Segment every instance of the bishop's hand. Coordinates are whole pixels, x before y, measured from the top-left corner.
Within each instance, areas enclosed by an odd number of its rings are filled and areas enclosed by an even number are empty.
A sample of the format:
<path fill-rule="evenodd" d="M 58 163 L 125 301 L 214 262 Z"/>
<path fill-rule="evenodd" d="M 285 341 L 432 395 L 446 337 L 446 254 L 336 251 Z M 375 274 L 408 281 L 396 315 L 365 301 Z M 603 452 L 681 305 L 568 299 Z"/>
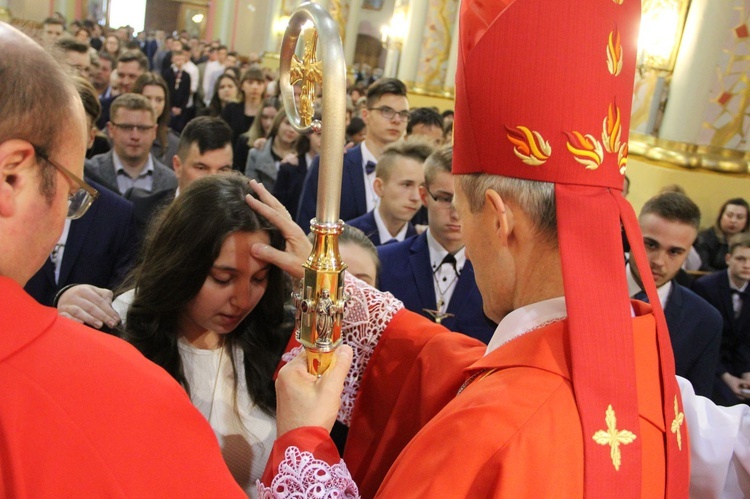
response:
<path fill-rule="evenodd" d="M 261 184 L 251 179 L 250 185 L 260 199 L 256 199 L 250 195 L 246 196 L 246 201 L 251 208 L 266 218 L 280 230 L 286 241 L 286 247 L 284 251 L 276 249 L 267 244 L 257 243 L 252 248 L 253 255 L 262 260 L 277 266 L 284 270 L 296 279 L 301 279 L 304 275 L 303 264 L 309 256 L 312 250 L 312 245 L 303 231 L 294 221 L 292 217 L 283 205 Z"/>

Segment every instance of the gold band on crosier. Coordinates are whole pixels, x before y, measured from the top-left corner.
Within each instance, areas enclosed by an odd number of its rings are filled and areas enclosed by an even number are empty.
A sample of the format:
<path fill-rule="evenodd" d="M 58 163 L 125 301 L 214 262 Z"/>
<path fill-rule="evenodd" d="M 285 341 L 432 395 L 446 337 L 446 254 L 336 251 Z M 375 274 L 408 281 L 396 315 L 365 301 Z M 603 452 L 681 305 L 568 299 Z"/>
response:
<path fill-rule="evenodd" d="M 292 14 L 282 42 L 280 58 L 280 88 L 289 122 L 300 133 L 321 132 L 321 145 L 316 214 L 316 218 L 311 221 L 311 231 L 314 236 L 313 251 L 304 265 L 304 277 L 294 295 L 296 309 L 296 337 L 308 352 L 308 372 L 317 375 L 323 374 L 330 364 L 333 352 L 341 342 L 341 327 L 346 296 L 343 291 L 345 266 L 339 253 L 338 238 L 343 230 L 343 223 L 339 218 L 345 132 L 346 92 L 346 68 L 341 40 L 336 23 L 323 8 L 313 2 L 306 2 L 298 7 Z M 317 84 L 324 89 L 321 121 L 313 120 Z M 298 103 L 294 100 L 294 83 L 301 84 L 302 92 Z"/>

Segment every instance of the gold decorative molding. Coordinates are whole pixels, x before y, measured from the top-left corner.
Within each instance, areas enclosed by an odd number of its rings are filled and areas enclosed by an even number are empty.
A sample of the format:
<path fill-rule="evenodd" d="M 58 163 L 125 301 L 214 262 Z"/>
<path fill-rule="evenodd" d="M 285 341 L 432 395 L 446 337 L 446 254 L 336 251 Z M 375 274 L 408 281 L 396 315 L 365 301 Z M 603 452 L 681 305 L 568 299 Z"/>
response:
<path fill-rule="evenodd" d="M 452 87 L 446 87 L 438 85 L 428 85 L 418 84 L 412 81 L 404 81 L 404 83 L 408 88 L 410 93 L 414 93 L 431 97 L 449 98 L 452 99 L 455 97 L 455 89 Z"/>
<path fill-rule="evenodd" d="M 750 151 L 743 151 L 713 146 L 699 145 L 653 137 L 631 131 L 629 143 L 629 154 L 688 169 L 703 169 L 719 173 L 736 174 L 750 174 Z"/>

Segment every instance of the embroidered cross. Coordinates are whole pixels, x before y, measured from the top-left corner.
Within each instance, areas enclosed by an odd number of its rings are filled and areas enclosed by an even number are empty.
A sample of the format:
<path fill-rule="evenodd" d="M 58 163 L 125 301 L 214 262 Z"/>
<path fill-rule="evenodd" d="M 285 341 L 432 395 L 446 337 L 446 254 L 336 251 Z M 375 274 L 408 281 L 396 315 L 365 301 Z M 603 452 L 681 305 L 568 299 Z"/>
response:
<path fill-rule="evenodd" d="M 314 112 L 315 93 L 315 84 L 322 84 L 322 63 L 316 60 L 317 42 L 318 38 L 317 31 L 313 29 L 307 29 L 304 36 L 305 42 L 302 60 L 293 55 L 290 72 L 290 85 L 302 82 L 302 90 L 299 103 L 299 113 L 301 120 L 301 124 L 305 127 L 311 125 Z"/>
<path fill-rule="evenodd" d="M 620 445 L 624 445 L 632 443 L 636 438 L 635 434 L 627 430 L 618 430 L 615 412 L 610 404 L 606 410 L 605 419 L 607 430 L 599 430 L 593 436 L 594 441 L 601 445 L 607 445 L 611 447 L 610 454 L 615 469 L 619 471 L 621 463 L 621 456 Z"/>
<path fill-rule="evenodd" d="M 674 404 L 675 418 L 671 424 L 671 432 L 676 434 L 678 449 L 681 450 L 681 427 L 684 423 L 684 413 L 680 412 L 679 411 L 676 395 L 674 399 Z"/>

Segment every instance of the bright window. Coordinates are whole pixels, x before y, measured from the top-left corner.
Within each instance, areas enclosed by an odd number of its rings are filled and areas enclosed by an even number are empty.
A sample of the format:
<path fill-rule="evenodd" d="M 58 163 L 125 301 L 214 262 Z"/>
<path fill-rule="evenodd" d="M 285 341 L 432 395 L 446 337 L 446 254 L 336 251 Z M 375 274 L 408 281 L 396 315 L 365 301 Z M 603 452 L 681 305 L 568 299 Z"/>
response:
<path fill-rule="evenodd" d="M 109 23 L 112 28 L 116 28 L 128 25 L 134 29 L 134 34 L 143 31 L 144 27 L 145 18 L 146 0 L 111 0 L 110 5 L 110 10 Z"/>

